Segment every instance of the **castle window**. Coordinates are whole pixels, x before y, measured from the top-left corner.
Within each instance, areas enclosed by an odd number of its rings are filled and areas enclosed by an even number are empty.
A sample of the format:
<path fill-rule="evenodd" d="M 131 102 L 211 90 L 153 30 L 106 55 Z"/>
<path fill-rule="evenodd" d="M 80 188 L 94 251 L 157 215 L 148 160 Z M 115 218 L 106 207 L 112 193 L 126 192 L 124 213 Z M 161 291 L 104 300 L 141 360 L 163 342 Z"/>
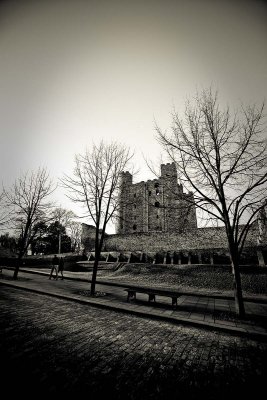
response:
<path fill-rule="evenodd" d="M 148 192 L 149 196 L 151 196 L 151 191 Z"/>
<path fill-rule="evenodd" d="M 160 204 L 157 200 L 155 203 L 155 207 L 158 207 L 156 208 L 160 207 Z"/>
<path fill-rule="evenodd" d="M 134 208 L 136 208 L 136 204 L 134 204 Z"/>
<path fill-rule="evenodd" d="M 136 193 L 134 193 L 134 197 L 136 197 Z"/>
<path fill-rule="evenodd" d="M 157 215 L 157 220 L 159 217 L 159 215 Z"/>
<path fill-rule="evenodd" d="M 133 230 L 136 230 L 137 229 L 137 225 L 135 223 L 133 226 Z"/>
<path fill-rule="evenodd" d="M 160 187 L 159 186 L 159 183 L 155 183 L 154 186 L 156 188 Z"/>
<path fill-rule="evenodd" d="M 156 195 L 158 196 L 160 193 L 158 187 L 156 190 Z"/>

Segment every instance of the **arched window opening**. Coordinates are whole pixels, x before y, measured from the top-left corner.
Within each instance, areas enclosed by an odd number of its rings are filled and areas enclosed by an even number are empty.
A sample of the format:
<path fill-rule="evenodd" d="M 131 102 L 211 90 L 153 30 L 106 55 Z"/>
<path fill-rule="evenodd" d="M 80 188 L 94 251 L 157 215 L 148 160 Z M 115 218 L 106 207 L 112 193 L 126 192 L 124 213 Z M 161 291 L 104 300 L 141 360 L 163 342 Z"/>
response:
<path fill-rule="evenodd" d="M 137 225 L 135 223 L 133 226 L 133 230 L 136 230 L 137 229 Z"/>
<path fill-rule="evenodd" d="M 160 207 L 160 204 L 157 200 L 155 203 L 155 207 L 158 207 L 156 208 Z"/>

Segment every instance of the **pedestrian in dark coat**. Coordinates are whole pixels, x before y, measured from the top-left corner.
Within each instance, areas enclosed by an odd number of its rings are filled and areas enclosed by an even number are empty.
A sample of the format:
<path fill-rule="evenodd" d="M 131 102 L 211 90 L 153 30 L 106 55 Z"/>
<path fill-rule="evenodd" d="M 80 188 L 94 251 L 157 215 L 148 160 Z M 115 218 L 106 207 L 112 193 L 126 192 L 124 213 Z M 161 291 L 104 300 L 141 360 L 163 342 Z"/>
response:
<path fill-rule="evenodd" d="M 61 278 L 63 281 L 64 277 L 63 275 L 64 269 L 64 258 L 61 256 L 59 260 L 59 268 L 58 270 L 61 274 Z"/>
<path fill-rule="evenodd" d="M 53 278 L 57 280 L 58 278 L 58 273 L 59 259 L 56 254 L 54 257 L 53 257 L 51 270 L 49 278 L 50 280 L 53 276 L 53 272 L 55 271 L 56 272 L 56 276 Z"/>

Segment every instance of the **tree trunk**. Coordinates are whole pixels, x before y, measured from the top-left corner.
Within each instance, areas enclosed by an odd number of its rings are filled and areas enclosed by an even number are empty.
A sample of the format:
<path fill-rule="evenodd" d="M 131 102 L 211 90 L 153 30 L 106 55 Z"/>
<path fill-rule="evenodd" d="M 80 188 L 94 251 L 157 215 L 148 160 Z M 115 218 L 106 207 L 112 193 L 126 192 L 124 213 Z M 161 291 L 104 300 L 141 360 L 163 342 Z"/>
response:
<path fill-rule="evenodd" d="M 95 294 L 96 279 L 98 267 L 99 261 L 99 255 L 95 253 L 95 259 L 93 267 L 92 279 L 91 284 L 91 288 L 90 295 L 92 296 L 96 295 Z"/>
<path fill-rule="evenodd" d="M 58 254 L 61 254 L 61 233 L 59 233 L 59 243 L 58 250 Z"/>
<path fill-rule="evenodd" d="M 94 261 L 92 277 L 91 286 L 90 296 L 94 296 L 95 294 L 96 277 L 97 275 L 98 266 L 100 258 L 102 246 L 102 241 L 99 242 L 99 225 L 96 226 L 95 243 L 95 261 Z"/>
<path fill-rule="evenodd" d="M 231 252 L 230 251 L 231 258 L 231 262 L 233 278 L 234 295 L 236 312 L 240 318 L 245 317 L 245 311 L 242 293 L 241 279 L 240 275 L 239 268 L 238 256 L 237 256 Z"/>
<path fill-rule="evenodd" d="M 18 258 L 16 260 L 15 271 L 14 269 L 13 279 L 16 280 L 18 276 L 19 269 L 23 255 L 21 254 L 19 254 Z"/>

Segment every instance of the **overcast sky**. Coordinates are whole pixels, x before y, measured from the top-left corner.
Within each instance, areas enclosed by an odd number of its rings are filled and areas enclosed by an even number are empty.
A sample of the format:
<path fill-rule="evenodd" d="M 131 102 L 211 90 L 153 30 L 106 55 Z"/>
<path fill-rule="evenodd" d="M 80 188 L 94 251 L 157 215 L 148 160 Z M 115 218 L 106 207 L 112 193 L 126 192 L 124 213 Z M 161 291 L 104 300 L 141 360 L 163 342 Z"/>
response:
<path fill-rule="evenodd" d="M 174 105 L 180 111 L 186 99 L 194 94 L 196 90 L 212 85 L 218 90 L 222 101 L 234 105 L 241 101 L 245 103 L 261 103 L 267 96 L 267 2 L 256 0 L 184 0 L 144 0 L 140 1 L 98 0 L 64 0 L 13 1 L 0 1 L 0 169 L 1 179 L 6 186 L 10 185 L 21 172 L 41 166 L 46 166 L 55 180 L 65 172 L 71 173 L 75 153 L 83 152 L 84 148 L 100 138 L 116 140 L 130 146 L 135 152 L 135 164 L 142 169 L 136 180 L 145 180 L 152 177 L 145 164 L 142 155 L 155 161 L 159 159 L 160 149 L 155 140 L 154 119 L 164 129 L 170 126 L 170 114 Z M 66 199 L 59 188 L 54 197 L 62 206 L 76 210 Z"/>

